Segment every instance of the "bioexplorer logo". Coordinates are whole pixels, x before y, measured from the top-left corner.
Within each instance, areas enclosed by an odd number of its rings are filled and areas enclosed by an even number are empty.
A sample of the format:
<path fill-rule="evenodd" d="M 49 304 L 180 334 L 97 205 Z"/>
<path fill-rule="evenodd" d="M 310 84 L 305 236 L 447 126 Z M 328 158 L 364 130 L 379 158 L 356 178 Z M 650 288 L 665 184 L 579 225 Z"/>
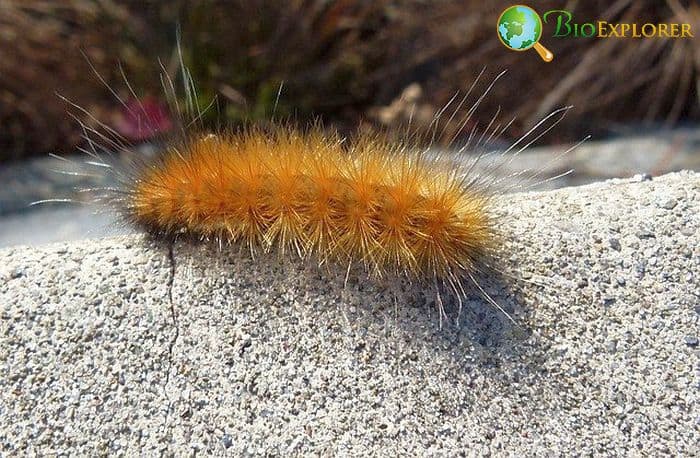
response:
<path fill-rule="evenodd" d="M 599 38 L 603 39 L 616 38 L 635 38 L 639 39 L 660 38 L 674 38 L 678 39 L 695 38 L 690 23 L 646 23 L 642 24 L 632 23 L 615 23 L 599 20 L 578 23 L 574 21 L 573 12 L 566 10 L 548 10 L 540 17 L 537 12 L 528 6 L 522 5 L 513 5 L 502 12 L 497 23 L 497 33 L 500 40 L 507 48 L 516 51 L 523 51 L 534 48 L 545 62 L 550 62 L 554 56 L 549 50 L 538 42 L 543 34 L 543 22 L 553 29 L 551 38 Z"/>
<path fill-rule="evenodd" d="M 551 62 L 554 56 L 549 50 L 539 43 L 543 28 L 540 16 L 530 7 L 523 5 L 515 5 L 508 8 L 501 13 L 497 23 L 497 31 L 499 38 L 504 45 L 508 48 L 515 51 L 525 51 L 533 47 L 545 62 Z"/>

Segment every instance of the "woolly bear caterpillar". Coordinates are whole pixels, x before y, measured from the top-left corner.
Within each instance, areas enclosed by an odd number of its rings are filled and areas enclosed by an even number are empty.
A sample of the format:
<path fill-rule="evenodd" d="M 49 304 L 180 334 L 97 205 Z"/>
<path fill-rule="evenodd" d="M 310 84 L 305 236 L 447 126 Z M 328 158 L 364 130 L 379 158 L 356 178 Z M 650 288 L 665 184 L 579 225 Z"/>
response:
<path fill-rule="evenodd" d="M 420 138 L 410 133 L 410 122 L 403 140 L 390 141 L 379 135 L 361 134 L 346 139 L 315 124 L 299 129 L 281 121 L 270 128 L 252 127 L 233 130 L 206 131 L 201 127 L 202 110 L 196 104 L 196 87 L 182 62 L 181 73 L 187 106 L 179 107 L 174 83 L 161 64 L 163 87 L 176 115 L 181 115 L 177 138 L 164 147 L 162 154 L 150 160 L 133 155 L 129 167 L 119 167 L 110 159 L 115 152 L 131 151 L 131 147 L 117 132 L 102 123 L 100 130 L 82 124 L 87 147 L 82 150 L 93 158 L 85 163 L 117 176 L 120 187 L 98 190 L 95 198 L 118 210 L 124 220 L 160 239 L 171 240 L 181 238 L 216 243 L 222 250 L 232 245 L 245 246 L 252 256 L 261 251 L 316 261 L 320 265 L 361 266 L 369 277 L 400 277 L 435 288 L 441 321 L 444 313 L 439 289 L 448 288 L 459 298 L 470 288 L 475 289 L 490 303 L 512 319 L 476 280 L 482 274 L 499 270 L 497 249 L 504 225 L 493 216 L 494 196 L 503 191 L 493 172 L 551 130 L 561 119 L 569 107 L 554 111 L 500 154 L 490 173 L 476 173 L 473 168 L 485 155 L 466 162 L 460 157 L 469 147 L 480 147 L 502 134 L 511 123 L 497 123 L 498 111 L 482 131 L 473 128 L 465 145 L 451 158 L 420 145 Z M 462 115 L 459 125 L 464 128 L 501 73 L 463 114 L 459 114 L 479 79 L 474 82 L 465 96 L 456 95 L 433 117 L 431 146 L 439 135 L 441 117 L 455 104 L 449 122 Z M 115 90 L 104 83 L 126 110 L 147 110 L 128 106 Z M 139 99 L 124 76 L 125 84 L 135 100 Z M 69 101 L 72 106 L 89 116 L 88 112 Z"/>

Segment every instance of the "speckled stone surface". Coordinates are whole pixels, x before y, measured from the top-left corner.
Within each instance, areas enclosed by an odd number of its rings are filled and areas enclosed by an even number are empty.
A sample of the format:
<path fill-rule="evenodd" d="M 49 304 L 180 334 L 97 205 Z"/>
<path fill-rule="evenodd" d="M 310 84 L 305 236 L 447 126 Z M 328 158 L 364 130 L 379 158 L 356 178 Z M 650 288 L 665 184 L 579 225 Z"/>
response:
<path fill-rule="evenodd" d="M 353 271 L 344 287 L 344 273 L 268 256 L 254 260 L 233 248 L 154 244 L 133 236 L 32 247 L 11 247 L 0 253 L 0 455 L 29 453 L 79 455 L 294 455 L 545 455 L 698 455 L 700 366 L 698 342 L 700 309 L 700 175 L 684 171 L 647 181 L 619 180 L 584 187 L 502 197 L 498 210 L 506 240 L 502 250 L 503 279 L 485 282 L 485 288 L 516 323 L 474 293 L 465 297 L 461 312 L 447 301 L 447 318 L 438 318 L 433 290 L 368 279 Z"/>

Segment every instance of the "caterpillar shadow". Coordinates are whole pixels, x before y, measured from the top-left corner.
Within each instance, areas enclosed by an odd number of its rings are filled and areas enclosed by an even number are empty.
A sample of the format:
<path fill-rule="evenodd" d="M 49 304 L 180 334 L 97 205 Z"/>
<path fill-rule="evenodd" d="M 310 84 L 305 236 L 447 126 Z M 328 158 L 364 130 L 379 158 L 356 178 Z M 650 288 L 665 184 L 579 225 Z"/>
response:
<path fill-rule="evenodd" d="M 209 313 L 218 314 L 219 318 L 207 317 L 208 321 L 235 321 L 241 317 L 258 321 L 262 327 L 289 329 L 289 322 L 300 324 L 293 332 L 335 336 L 350 346 L 366 346 L 369 341 L 380 351 L 398 355 L 418 352 L 428 354 L 433 358 L 448 358 L 457 363 L 466 359 L 483 366 L 497 368 L 502 360 L 525 359 L 541 341 L 531 327 L 531 309 L 522 296 L 523 284 L 492 271 L 476 278 L 481 288 L 465 288 L 465 294 L 396 277 L 373 279 L 358 265 L 348 271 L 335 265 L 321 266 L 311 260 L 303 261 L 293 256 L 281 256 L 277 253 L 259 253 L 254 257 L 236 244 L 219 246 L 186 238 L 174 241 L 153 240 L 164 245 L 173 243 L 178 266 L 177 284 L 181 293 L 180 303 L 184 313 L 197 313 L 185 310 L 195 304 L 217 304 Z"/>

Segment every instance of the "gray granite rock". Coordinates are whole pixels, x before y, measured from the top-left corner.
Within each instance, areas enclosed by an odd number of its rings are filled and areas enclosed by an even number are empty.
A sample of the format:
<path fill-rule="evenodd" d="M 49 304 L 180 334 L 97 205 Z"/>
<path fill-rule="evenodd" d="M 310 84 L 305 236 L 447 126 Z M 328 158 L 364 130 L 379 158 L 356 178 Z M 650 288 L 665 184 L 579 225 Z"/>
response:
<path fill-rule="evenodd" d="M 698 455 L 699 349 L 687 339 L 698 335 L 700 292 L 700 175 L 684 171 L 647 181 L 619 180 L 577 188 L 504 196 L 498 206 L 505 238 L 502 254 L 502 278 L 485 281 L 485 288 L 514 321 L 472 292 L 465 297 L 461 309 L 447 300 L 447 318 L 439 319 L 431 288 L 366 279 L 361 272 L 352 272 L 344 287 L 344 272 L 263 256 L 254 260 L 235 248 L 157 244 L 132 236 L 32 247 L 10 247 L 0 253 L 0 454 L 131 455 L 354 455 L 454 456 L 459 455 Z"/>

